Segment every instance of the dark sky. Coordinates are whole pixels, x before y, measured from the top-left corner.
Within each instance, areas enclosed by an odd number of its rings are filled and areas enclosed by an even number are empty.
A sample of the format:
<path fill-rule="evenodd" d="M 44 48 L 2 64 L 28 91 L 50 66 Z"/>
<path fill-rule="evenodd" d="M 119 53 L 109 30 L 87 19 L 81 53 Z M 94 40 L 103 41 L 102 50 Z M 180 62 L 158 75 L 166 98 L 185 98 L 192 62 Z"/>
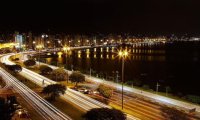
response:
<path fill-rule="evenodd" d="M 6 2 L 0 2 L 0 30 L 3 31 L 9 30 L 14 31 L 14 30 L 27 31 L 44 32 L 48 30 L 52 31 L 67 32 L 121 32 L 146 33 L 156 33 L 160 34 L 165 33 L 200 33 L 200 0 L 120 0 L 55 0 L 41 1 L 32 0 L 28 0 L 24 1 L 20 0 L 6 0 Z"/>

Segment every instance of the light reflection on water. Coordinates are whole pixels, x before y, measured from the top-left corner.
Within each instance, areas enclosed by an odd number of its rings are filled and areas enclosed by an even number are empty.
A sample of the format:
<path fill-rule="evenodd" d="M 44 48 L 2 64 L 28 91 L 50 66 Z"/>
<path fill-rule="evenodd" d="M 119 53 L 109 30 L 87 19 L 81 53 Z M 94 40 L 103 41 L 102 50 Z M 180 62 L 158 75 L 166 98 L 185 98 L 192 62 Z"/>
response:
<path fill-rule="evenodd" d="M 107 62 L 112 62 L 108 66 L 116 63 L 116 61 L 120 61 L 117 54 L 117 49 L 114 47 L 108 47 L 104 48 L 97 48 L 81 50 L 76 50 L 70 53 L 72 54 L 68 55 L 67 56 L 67 60 L 68 64 L 74 64 L 75 67 L 80 67 L 84 65 L 81 64 L 85 64 L 84 66 L 86 66 L 86 68 L 80 68 L 83 69 L 87 69 L 90 67 L 94 66 L 98 66 L 98 64 L 107 64 Z M 140 49 L 130 48 L 127 47 L 128 51 L 130 51 L 127 60 L 129 62 L 131 62 L 130 66 L 135 66 L 133 65 L 135 61 L 145 62 L 149 62 L 153 61 L 162 62 L 166 60 L 165 51 L 165 50 Z M 47 58 L 46 61 L 47 63 L 51 63 L 53 61 L 58 61 L 58 63 L 62 63 L 65 64 L 66 62 L 66 57 L 65 53 L 59 52 L 58 53 L 57 52 L 58 56 L 57 58 Z M 98 63 L 94 62 L 96 61 L 100 62 Z M 105 70 L 105 68 L 102 70 L 101 71 Z M 109 67 L 113 68 L 112 66 Z M 117 65 L 120 66 L 120 64 Z M 119 68 L 120 67 L 116 68 L 119 69 Z M 86 62 L 88 63 L 87 65 Z M 84 62 L 85 61 L 86 61 L 85 63 Z"/>

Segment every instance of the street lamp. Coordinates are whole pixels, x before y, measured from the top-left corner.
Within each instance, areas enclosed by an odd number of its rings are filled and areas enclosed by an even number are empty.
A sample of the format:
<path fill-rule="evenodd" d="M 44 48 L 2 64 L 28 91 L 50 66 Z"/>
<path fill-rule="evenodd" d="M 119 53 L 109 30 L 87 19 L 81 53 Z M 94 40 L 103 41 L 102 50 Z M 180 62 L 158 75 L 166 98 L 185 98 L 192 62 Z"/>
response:
<path fill-rule="evenodd" d="M 18 114 L 19 118 L 21 118 L 22 111 L 19 111 Z"/>
<path fill-rule="evenodd" d="M 66 67 L 67 73 L 68 75 L 67 64 L 67 56 L 69 51 L 71 50 L 70 47 L 66 46 L 65 47 L 64 45 L 63 50 L 66 54 Z M 67 83 L 68 83 L 69 78 L 69 74 L 68 76 Z"/>
<path fill-rule="evenodd" d="M 122 59 L 122 110 L 123 108 L 123 94 L 125 93 L 123 93 L 124 79 L 124 61 L 128 55 L 128 51 L 126 50 L 120 50 L 118 53 L 119 57 L 123 58 Z"/>
<path fill-rule="evenodd" d="M 59 45 L 61 42 L 59 39 L 58 41 Z"/>
<path fill-rule="evenodd" d="M 32 47 L 35 51 L 35 46 L 36 42 L 35 41 L 31 42 L 33 43 Z"/>

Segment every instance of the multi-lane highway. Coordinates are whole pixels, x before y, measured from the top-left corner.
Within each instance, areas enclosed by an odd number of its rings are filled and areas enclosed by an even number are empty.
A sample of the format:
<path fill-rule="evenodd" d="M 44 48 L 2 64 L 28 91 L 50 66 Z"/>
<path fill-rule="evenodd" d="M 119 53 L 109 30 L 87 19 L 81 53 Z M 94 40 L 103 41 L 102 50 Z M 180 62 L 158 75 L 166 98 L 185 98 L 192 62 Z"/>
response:
<path fill-rule="evenodd" d="M 102 103 L 87 96 L 86 96 L 83 94 L 68 88 L 66 92 L 62 97 L 74 104 L 78 106 L 84 110 L 87 111 L 93 108 L 99 108 L 106 107 L 110 108 L 110 107 Z M 28 79 L 31 80 L 37 84 L 41 86 L 43 86 L 43 79 L 45 84 L 46 85 L 53 84 L 57 83 L 47 78 L 36 73 L 25 68 L 24 69 L 23 67 L 22 72 L 19 73 Z M 2 63 L 10 64 L 14 64 L 13 62 L 9 61 L 9 57 L 14 54 L 8 54 L 10 55 L 6 55 L 0 58 Z M 139 118 L 134 117 L 130 115 L 127 115 L 128 120 L 138 120 Z"/>
<path fill-rule="evenodd" d="M 22 83 L 6 71 L 4 69 L 0 68 L 0 74 L 6 82 L 7 83 L 18 93 L 36 110 L 43 118 L 45 120 L 71 120 L 71 118 L 60 111 L 45 100 L 42 98 L 37 94 L 33 91 L 27 87 Z"/>

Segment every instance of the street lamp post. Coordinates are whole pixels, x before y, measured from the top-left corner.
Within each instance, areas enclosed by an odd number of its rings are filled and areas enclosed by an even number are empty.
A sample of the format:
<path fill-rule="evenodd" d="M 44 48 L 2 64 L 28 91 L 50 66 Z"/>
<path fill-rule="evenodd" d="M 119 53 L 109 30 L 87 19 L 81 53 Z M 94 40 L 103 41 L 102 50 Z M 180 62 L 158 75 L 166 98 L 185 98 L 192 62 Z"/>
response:
<path fill-rule="evenodd" d="M 123 110 L 124 100 L 124 65 L 125 59 L 128 55 L 128 51 L 126 50 L 122 50 L 124 51 L 119 51 L 118 55 L 122 58 L 122 108 Z"/>
<path fill-rule="evenodd" d="M 157 81 L 156 88 L 156 93 L 157 95 L 158 91 L 160 85 Z"/>
<path fill-rule="evenodd" d="M 32 48 L 35 50 L 35 43 L 37 42 L 34 41 L 32 42 L 33 44 Z"/>
<path fill-rule="evenodd" d="M 124 81 L 124 57 L 122 57 L 122 110 L 123 108 L 123 93 L 124 95 L 123 91 Z"/>

